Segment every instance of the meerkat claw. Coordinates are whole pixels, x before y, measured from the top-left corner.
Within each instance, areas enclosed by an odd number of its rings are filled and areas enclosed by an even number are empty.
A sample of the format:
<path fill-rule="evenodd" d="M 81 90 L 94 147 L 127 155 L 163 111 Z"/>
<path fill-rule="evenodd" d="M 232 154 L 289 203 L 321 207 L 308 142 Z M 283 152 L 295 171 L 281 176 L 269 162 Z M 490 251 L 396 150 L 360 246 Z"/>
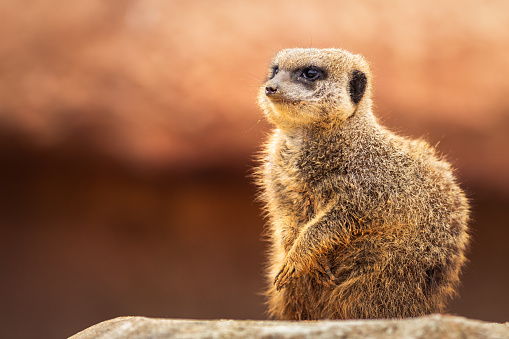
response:
<path fill-rule="evenodd" d="M 279 271 L 275 278 L 274 283 L 275 284 L 278 291 L 282 289 L 290 280 L 295 271 L 295 268 L 291 269 L 286 266 L 284 268 Z"/>

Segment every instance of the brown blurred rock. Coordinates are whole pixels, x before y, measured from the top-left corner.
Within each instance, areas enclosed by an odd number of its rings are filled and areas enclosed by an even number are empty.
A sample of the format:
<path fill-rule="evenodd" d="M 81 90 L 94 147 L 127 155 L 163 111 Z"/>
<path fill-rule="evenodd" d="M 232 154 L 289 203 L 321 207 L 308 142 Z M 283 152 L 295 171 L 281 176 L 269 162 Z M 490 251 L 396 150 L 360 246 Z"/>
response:
<path fill-rule="evenodd" d="M 216 320 L 209 321 L 164 319 L 155 319 L 140 317 L 122 317 L 100 323 L 74 335 L 69 339 L 103 339 L 126 338 L 138 339 L 147 338 L 188 338 L 192 339 L 205 338 L 321 338 L 388 338 L 442 339 L 471 338 L 509 338 L 509 324 L 489 323 L 457 317 L 438 315 L 433 315 L 425 317 L 401 320 L 370 320 L 348 321 L 317 321 L 303 322 Z"/>
<path fill-rule="evenodd" d="M 262 118 L 255 102 L 257 87 L 265 75 L 267 62 L 276 50 L 286 47 L 340 47 L 364 54 L 374 67 L 377 114 L 388 124 L 406 134 L 423 135 L 433 143 L 441 142 L 441 148 L 470 180 L 509 188 L 509 157 L 504 155 L 509 143 L 509 110 L 508 43 L 509 2 L 453 1 L 441 3 L 439 9 L 432 2 L 327 2 L 320 5 L 308 1 L 267 3 L 263 2 L 207 1 L 150 1 L 132 0 L 119 3 L 94 0 L 35 2 L 29 6 L 14 0 L 4 0 L 0 6 L 1 13 L 9 13 L 0 23 L 0 143 L 8 141 L 2 135 L 15 135 L 38 147 L 56 148 L 65 145 L 118 159 L 130 166 L 154 168 L 188 168 L 244 162 L 257 148 L 268 126 L 257 122 Z"/>

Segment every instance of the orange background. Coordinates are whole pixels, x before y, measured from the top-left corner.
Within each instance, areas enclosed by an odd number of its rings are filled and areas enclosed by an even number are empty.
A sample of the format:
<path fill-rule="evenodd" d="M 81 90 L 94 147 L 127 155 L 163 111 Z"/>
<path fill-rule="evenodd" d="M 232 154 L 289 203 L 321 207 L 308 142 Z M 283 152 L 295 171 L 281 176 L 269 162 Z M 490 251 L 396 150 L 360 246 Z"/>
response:
<path fill-rule="evenodd" d="M 46 2 L 3 0 L 0 4 L 0 323 L 5 337 L 66 337 L 97 322 L 118 316 L 137 315 L 156 317 L 265 319 L 262 292 L 265 243 L 260 239 L 263 227 L 259 204 L 254 201 L 255 187 L 247 177 L 266 134 L 270 131 L 256 104 L 256 91 L 264 79 L 268 61 L 277 50 L 289 47 L 339 47 L 363 54 L 371 63 L 375 79 L 376 114 L 384 124 L 404 135 L 425 138 L 448 157 L 473 202 L 471 260 L 464 274 L 460 297 L 450 305 L 450 313 L 490 321 L 509 321 L 509 245 L 509 155 L 509 3 L 502 1 L 407 2 L 399 0 L 377 1 L 179 1 L 145 0 L 114 2 L 87 0 Z"/>

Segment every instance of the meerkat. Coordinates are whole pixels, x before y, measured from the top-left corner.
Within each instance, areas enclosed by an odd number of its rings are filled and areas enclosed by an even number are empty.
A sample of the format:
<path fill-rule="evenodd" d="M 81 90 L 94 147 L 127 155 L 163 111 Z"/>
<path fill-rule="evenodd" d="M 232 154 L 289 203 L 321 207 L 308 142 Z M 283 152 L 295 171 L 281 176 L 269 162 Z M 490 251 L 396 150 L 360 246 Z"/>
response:
<path fill-rule="evenodd" d="M 268 219 L 267 233 L 271 243 L 267 273 L 270 287 L 266 291 L 270 314 L 273 318 L 299 320 L 326 319 L 403 318 L 443 311 L 447 301 L 455 294 L 468 243 L 469 204 L 465 195 L 458 185 L 449 165 L 424 140 L 412 140 L 395 134 L 379 124 L 372 111 L 372 76 L 368 64 L 363 57 L 340 49 L 286 49 L 277 54 L 270 65 L 266 82 L 260 88 L 258 101 L 267 118 L 275 127 L 261 154 L 261 162 L 256 174 Z"/>

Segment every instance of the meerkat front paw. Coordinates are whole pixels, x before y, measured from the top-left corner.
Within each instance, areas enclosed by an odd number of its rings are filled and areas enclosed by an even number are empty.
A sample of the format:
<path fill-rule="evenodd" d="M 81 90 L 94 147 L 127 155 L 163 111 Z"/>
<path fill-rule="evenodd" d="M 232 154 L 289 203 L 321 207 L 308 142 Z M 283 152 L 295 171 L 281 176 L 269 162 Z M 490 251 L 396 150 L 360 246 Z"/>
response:
<path fill-rule="evenodd" d="M 302 265 L 297 264 L 297 262 L 293 260 L 287 258 L 279 272 L 274 279 L 274 283 L 278 291 L 285 287 L 292 279 L 300 277 L 303 273 L 303 269 Z"/>
<path fill-rule="evenodd" d="M 288 257 L 279 272 L 276 276 L 274 282 L 278 291 L 285 287 L 291 280 L 299 277 L 308 272 L 311 277 L 324 286 L 329 287 L 336 285 L 336 278 L 331 272 L 329 260 L 325 257 L 320 257 L 311 267 L 307 269 L 297 261 Z"/>

